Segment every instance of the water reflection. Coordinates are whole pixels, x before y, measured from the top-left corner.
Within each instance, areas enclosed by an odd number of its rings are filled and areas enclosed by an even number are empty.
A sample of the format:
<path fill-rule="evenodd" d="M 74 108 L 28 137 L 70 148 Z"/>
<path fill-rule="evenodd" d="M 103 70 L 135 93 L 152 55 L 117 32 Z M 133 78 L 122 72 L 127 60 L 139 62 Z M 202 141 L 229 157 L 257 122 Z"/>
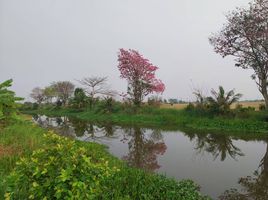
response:
<path fill-rule="evenodd" d="M 74 130 L 75 134 L 77 138 L 81 138 L 81 140 L 92 140 L 96 141 L 101 139 L 104 138 L 112 138 L 114 137 L 114 133 L 117 129 L 117 127 L 112 125 L 111 123 L 99 124 L 95 124 L 84 121 L 74 118 L 70 118 L 69 121 L 69 126 L 72 126 Z"/>
<path fill-rule="evenodd" d="M 218 159 L 219 157 L 220 161 L 224 161 L 228 155 L 229 156 L 233 159 L 237 161 L 237 157 L 244 156 L 243 152 L 237 147 L 233 144 L 233 142 L 232 137 L 221 134 L 202 134 L 186 133 L 186 135 L 191 139 L 189 140 L 195 142 L 195 147 L 194 147 L 197 153 L 198 154 L 202 154 L 207 153 L 212 155 L 214 160 Z"/>
<path fill-rule="evenodd" d="M 260 162 L 258 169 L 254 171 L 254 172 L 251 176 L 241 177 L 238 182 L 240 184 L 241 188 L 240 190 L 233 188 L 224 192 L 219 198 L 219 199 L 224 200 L 246 200 L 244 199 L 251 200 L 267 200 L 268 198 L 268 142 L 266 142 L 266 152 L 264 156 Z"/>
<path fill-rule="evenodd" d="M 145 137 L 144 131 L 143 129 L 138 127 L 133 127 L 135 128 L 130 128 L 127 132 L 129 137 L 131 137 L 131 138 L 128 143 L 129 152 L 128 155 L 123 157 L 124 161 L 125 159 L 129 165 L 151 171 L 153 171 L 159 168 L 160 168 L 160 166 L 157 161 L 158 154 L 159 155 L 163 155 L 165 152 L 167 148 L 164 142 L 163 143 L 162 135 L 160 131 L 154 131 L 149 134 L 149 136 Z"/>
<path fill-rule="evenodd" d="M 128 147 L 128 154 L 122 157 L 130 166 L 141 168 L 147 170 L 153 171 L 160 168 L 160 166 L 157 161 L 157 157 L 164 154 L 167 148 L 163 140 L 163 137 L 160 130 L 152 130 L 150 134 L 145 134 L 145 129 L 137 127 L 121 127 L 122 132 L 121 132 L 123 136 L 120 141 L 123 143 L 127 143 Z M 49 128 L 53 128 L 57 127 L 57 132 L 68 136 L 72 135 L 79 139 L 89 141 L 100 141 L 103 139 L 119 138 L 115 133 L 118 128 L 111 123 L 99 124 L 94 124 L 74 118 L 59 117 L 55 117 L 51 118 L 44 116 L 35 117 L 32 118 L 39 124 L 44 127 Z"/>

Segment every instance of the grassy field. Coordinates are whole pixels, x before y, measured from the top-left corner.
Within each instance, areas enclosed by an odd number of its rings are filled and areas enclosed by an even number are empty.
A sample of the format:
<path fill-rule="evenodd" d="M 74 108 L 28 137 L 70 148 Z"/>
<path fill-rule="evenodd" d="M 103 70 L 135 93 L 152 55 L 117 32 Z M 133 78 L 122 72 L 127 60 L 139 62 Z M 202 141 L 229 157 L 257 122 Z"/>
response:
<path fill-rule="evenodd" d="M 70 199 L 142 199 L 146 200 L 155 199 L 181 199 L 179 200 L 210 199 L 201 195 L 198 191 L 198 186 L 190 180 L 177 181 L 165 177 L 140 170 L 128 167 L 121 161 L 109 154 L 104 146 L 96 143 L 82 142 L 73 140 L 58 136 L 54 133 L 50 132 L 35 125 L 31 122 L 22 119 L 0 130 L 0 145 L 1 149 L 0 160 L 0 199 L 61 199 L 65 198 Z"/>
<path fill-rule="evenodd" d="M 259 110 L 259 106 L 260 104 L 264 104 L 264 102 L 257 101 L 255 102 L 246 102 L 240 101 L 242 102 L 234 103 L 231 107 L 233 110 L 237 105 L 238 104 L 242 105 L 242 107 L 254 107 L 257 112 Z M 163 104 L 160 106 L 161 108 L 174 109 L 179 109 L 179 110 L 183 109 L 187 107 L 188 103 L 184 103 L 182 104 L 172 104 L 174 105 L 168 104 Z"/>

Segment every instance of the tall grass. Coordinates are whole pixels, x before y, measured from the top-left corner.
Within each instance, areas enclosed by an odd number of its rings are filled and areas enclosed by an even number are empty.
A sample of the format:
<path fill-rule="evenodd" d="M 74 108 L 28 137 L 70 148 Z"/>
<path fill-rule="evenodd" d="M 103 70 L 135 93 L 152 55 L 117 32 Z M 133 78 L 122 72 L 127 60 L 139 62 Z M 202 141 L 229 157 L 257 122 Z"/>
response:
<path fill-rule="evenodd" d="M 16 163 L 22 156 L 29 156 L 33 150 L 41 147 L 45 144 L 42 135 L 46 131 L 39 127 L 28 121 L 20 120 L 15 123 L 6 127 L 0 128 L 0 199 L 2 199 L 5 188 L 3 181 L 8 174 L 13 170 Z"/>

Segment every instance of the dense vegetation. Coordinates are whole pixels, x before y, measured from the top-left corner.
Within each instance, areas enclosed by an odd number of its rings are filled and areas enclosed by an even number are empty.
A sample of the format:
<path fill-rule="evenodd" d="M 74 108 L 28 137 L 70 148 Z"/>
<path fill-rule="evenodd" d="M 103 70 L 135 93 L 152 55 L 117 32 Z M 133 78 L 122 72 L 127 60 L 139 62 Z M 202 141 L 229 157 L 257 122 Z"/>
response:
<path fill-rule="evenodd" d="M 5 153 L 0 155 L 0 175 L 1 179 L 0 186 L 0 198 L 2 199 L 5 192 L 5 199 L 41 199 L 45 197 L 48 199 L 59 199 L 66 198 L 79 199 L 83 198 L 90 199 L 185 199 L 206 199 L 199 194 L 196 184 L 187 180 L 178 182 L 159 175 L 151 174 L 144 171 L 127 167 L 124 163 L 108 154 L 104 146 L 94 143 L 85 143 L 58 136 L 53 133 L 46 133 L 47 131 L 36 126 L 31 123 L 21 120 L 16 123 L 7 127 L 0 132 L 0 142 L 1 152 L 5 151 Z"/>
<path fill-rule="evenodd" d="M 16 102 L 17 101 L 22 100 L 22 98 L 16 97 L 14 92 L 8 89 L 10 87 L 11 87 L 13 81 L 12 82 L 12 79 L 5 81 L 2 83 L 0 83 L 0 123 L 6 123 L 11 120 L 16 118 L 16 114 L 18 105 Z"/>

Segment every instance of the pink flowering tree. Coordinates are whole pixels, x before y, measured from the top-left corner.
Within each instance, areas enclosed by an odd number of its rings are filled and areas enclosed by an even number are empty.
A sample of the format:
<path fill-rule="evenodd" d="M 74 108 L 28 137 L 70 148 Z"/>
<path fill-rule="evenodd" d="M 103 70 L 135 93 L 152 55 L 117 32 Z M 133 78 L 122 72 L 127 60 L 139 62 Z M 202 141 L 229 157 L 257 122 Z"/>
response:
<path fill-rule="evenodd" d="M 155 77 L 155 72 L 158 68 L 151 63 L 136 51 L 134 50 L 128 50 L 120 49 L 118 56 L 118 68 L 121 74 L 120 77 L 125 79 L 128 81 L 128 85 L 127 94 L 130 99 L 135 105 L 140 106 L 141 103 L 145 96 L 149 94 L 154 92 L 158 93 L 162 93 L 165 89 L 165 85 L 160 80 Z"/>

